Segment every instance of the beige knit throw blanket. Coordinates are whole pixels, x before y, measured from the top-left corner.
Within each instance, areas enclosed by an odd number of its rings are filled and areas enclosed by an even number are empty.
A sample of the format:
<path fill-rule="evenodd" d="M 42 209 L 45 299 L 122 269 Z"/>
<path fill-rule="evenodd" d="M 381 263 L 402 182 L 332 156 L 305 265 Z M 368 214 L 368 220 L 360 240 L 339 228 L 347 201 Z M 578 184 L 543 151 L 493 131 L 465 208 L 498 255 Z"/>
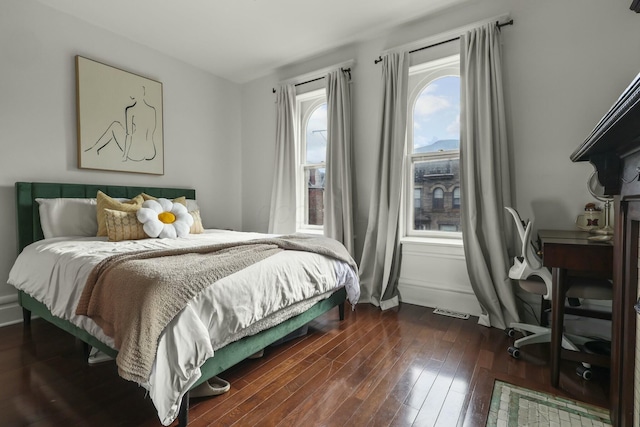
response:
<path fill-rule="evenodd" d="M 332 239 L 319 236 L 292 235 L 280 237 L 211 245 L 193 248 L 183 248 L 163 250 L 147 250 L 115 255 L 105 259 L 92 269 L 76 309 L 76 314 L 89 316 L 113 339 L 119 351 L 116 361 L 120 377 L 139 383 L 146 383 L 150 375 L 160 335 L 169 322 L 202 290 L 218 280 L 283 250 L 296 250 L 316 253 L 347 262 L 357 273 L 357 266 L 342 244 Z"/>

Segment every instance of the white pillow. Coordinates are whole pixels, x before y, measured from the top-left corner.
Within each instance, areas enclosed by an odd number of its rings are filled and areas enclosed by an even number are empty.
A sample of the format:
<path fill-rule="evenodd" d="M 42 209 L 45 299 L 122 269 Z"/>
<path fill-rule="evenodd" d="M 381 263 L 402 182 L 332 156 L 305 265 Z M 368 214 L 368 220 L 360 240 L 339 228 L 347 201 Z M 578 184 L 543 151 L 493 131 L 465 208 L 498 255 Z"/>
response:
<path fill-rule="evenodd" d="M 95 198 L 54 198 L 50 199 L 39 198 L 35 199 L 39 206 L 40 220 L 43 232 L 44 238 L 48 238 L 70 236 L 96 236 L 98 228 L 97 218 L 97 203 Z"/>

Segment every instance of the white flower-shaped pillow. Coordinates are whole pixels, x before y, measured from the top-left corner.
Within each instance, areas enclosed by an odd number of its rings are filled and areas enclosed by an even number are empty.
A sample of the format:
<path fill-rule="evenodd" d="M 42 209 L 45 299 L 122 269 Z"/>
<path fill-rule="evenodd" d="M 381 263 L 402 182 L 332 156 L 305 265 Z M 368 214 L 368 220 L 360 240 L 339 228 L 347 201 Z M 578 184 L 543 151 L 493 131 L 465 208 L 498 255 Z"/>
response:
<path fill-rule="evenodd" d="M 137 212 L 137 218 L 143 225 L 144 232 L 150 237 L 170 238 L 183 237 L 187 236 L 193 223 L 193 218 L 185 206 L 179 203 L 174 203 L 166 198 L 160 198 L 156 200 L 148 200 L 143 203 L 141 208 Z"/>

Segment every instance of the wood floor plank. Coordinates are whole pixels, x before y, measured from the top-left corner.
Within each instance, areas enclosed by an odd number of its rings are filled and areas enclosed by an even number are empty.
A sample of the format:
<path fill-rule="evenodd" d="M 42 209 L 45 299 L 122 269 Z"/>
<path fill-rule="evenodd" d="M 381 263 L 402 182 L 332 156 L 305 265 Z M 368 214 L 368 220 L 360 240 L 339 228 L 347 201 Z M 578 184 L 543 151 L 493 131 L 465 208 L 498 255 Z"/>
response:
<path fill-rule="evenodd" d="M 364 361 L 346 378 L 333 386 L 333 389 L 324 400 L 321 405 L 315 405 L 313 409 L 303 418 L 302 423 L 305 419 L 314 420 L 311 422 L 320 422 L 326 419 L 335 412 L 335 408 L 344 400 L 348 398 L 354 387 L 358 384 L 362 384 L 363 378 L 366 378 L 370 372 L 380 372 L 381 369 L 374 368 L 372 371 L 371 366 L 376 364 L 380 358 L 394 360 L 394 358 L 381 355 L 381 352 L 385 352 L 390 348 L 392 344 L 397 343 L 391 350 L 391 354 L 402 351 L 406 344 L 402 345 L 403 335 L 396 333 L 391 333 L 383 330 L 388 328 L 390 322 L 386 322 L 382 329 L 384 332 L 378 341 L 381 344 L 371 356 Z M 408 336 L 405 342 L 414 341 L 413 333 Z M 386 316 L 393 316 L 393 313 L 387 313 Z"/>
<path fill-rule="evenodd" d="M 403 404 L 413 408 L 419 411 L 431 389 L 437 377 L 443 362 L 432 358 L 424 367 L 418 379 L 403 402 Z"/>
<path fill-rule="evenodd" d="M 395 362 L 394 358 L 382 356 L 381 361 L 370 372 L 364 379 L 358 380 L 357 385 L 352 396 L 359 404 L 358 406 L 352 405 L 347 399 L 336 411 L 339 418 L 347 420 L 358 410 L 363 401 L 380 386 L 380 382 L 384 380 L 384 377 L 393 366 Z M 398 406 L 401 404 L 401 400 L 405 397 L 416 378 L 409 380 L 400 378 L 399 381 L 390 393 L 392 399 L 396 400 L 401 399 L 395 405 L 394 409 L 388 407 L 386 411 L 387 415 L 390 415 L 390 420 L 394 416 Z M 422 343 L 422 351 L 418 354 L 428 358 L 429 351 L 425 351 L 425 346 L 428 342 L 428 338 L 423 338 Z M 397 344 L 401 346 L 401 340 L 396 340 Z M 423 331 L 423 335 L 428 335 L 428 331 Z M 401 389 L 408 390 L 402 393 Z"/>
<path fill-rule="evenodd" d="M 491 371 L 487 369 L 482 368 L 475 371 L 475 382 L 473 385 L 473 390 L 471 394 L 469 403 L 464 414 L 459 420 L 458 425 L 464 427 L 478 427 L 483 426 L 488 414 L 489 410 L 494 381 Z"/>
<path fill-rule="evenodd" d="M 449 427 L 457 425 L 459 418 L 464 416 L 462 409 L 464 406 L 466 394 L 457 391 L 450 388 L 443 404 L 438 414 L 435 425 L 437 427 Z"/>
<path fill-rule="evenodd" d="M 391 421 L 390 426 L 397 427 L 404 427 L 413 426 L 416 417 L 419 411 L 416 409 L 403 404 L 396 413 L 393 420 Z"/>
<path fill-rule="evenodd" d="M 356 425 L 369 425 L 377 412 L 388 395 L 400 380 L 407 370 L 411 368 L 414 361 L 418 358 L 422 349 L 426 344 L 427 338 L 432 335 L 432 332 L 424 329 L 418 333 L 417 338 L 412 341 L 406 349 L 398 353 L 397 360 L 387 371 L 370 394 L 365 397 L 359 411 L 354 414 L 349 421 L 349 424 Z"/>
<path fill-rule="evenodd" d="M 190 405 L 190 427 L 227 425 L 242 426 L 440 426 L 479 427 L 485 424 L 495 379 L 600 406 L 608 405 L 608 373 L 599 369 L 589 383 L 574 375 L 575 363 L 561 363 L 561 389 L 555 389 L 549 384 L 548 344 L 527 345 L 520 360 L 511 359 L 506 350 L 512 340 L 500 330 L 479 326 L 476 317 L 466 320 L 436 315 L 428 308 L 402 304 L 397 309 L 385 311 L 370 305 L 359 305 L 355 312 L 347 310 L 344 321 L 339 321 L 333 310 L 310 323 L 307 335 L 265 350 L 264 358 L 244 361 L 219 375 L 232 383 L 230 392 L 213 398 L 193 399 Z M 0 384 L 7 385 L 0 388 L 0 426 L 87 426 L 160 427 L 155 409 L 142 388 L 119 378 L 114 361 L 89 367 L 82 359 L 82 348 L 77 340 L 41 319 L 34 319 L 29 330 L 15 324 L 0 329 Z"/>

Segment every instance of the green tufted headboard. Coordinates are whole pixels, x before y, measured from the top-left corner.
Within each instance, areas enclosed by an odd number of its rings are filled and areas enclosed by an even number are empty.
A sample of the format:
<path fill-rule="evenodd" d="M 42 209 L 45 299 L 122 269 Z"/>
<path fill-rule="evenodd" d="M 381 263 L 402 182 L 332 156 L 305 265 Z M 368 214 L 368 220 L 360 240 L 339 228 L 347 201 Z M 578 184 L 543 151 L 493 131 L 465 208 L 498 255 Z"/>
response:
<path fill-rule="evenodd" d="M 98 190 L 112 197 L 122 197 L 131 198 L 143 192 L 155 197 L 174 198 L 185 196 L 189 199 L 195 199 L 195 189 L 126 186 L 77 184 L 33 182 L 15 182 L 16 192 L 17 222 L 18 242 L 18 251 L 21 252 L 24 247 L 35 241 L 43 239 L 43 235 L 40 223 L 39 208 L 36 198 L 95 198 Z"/>

